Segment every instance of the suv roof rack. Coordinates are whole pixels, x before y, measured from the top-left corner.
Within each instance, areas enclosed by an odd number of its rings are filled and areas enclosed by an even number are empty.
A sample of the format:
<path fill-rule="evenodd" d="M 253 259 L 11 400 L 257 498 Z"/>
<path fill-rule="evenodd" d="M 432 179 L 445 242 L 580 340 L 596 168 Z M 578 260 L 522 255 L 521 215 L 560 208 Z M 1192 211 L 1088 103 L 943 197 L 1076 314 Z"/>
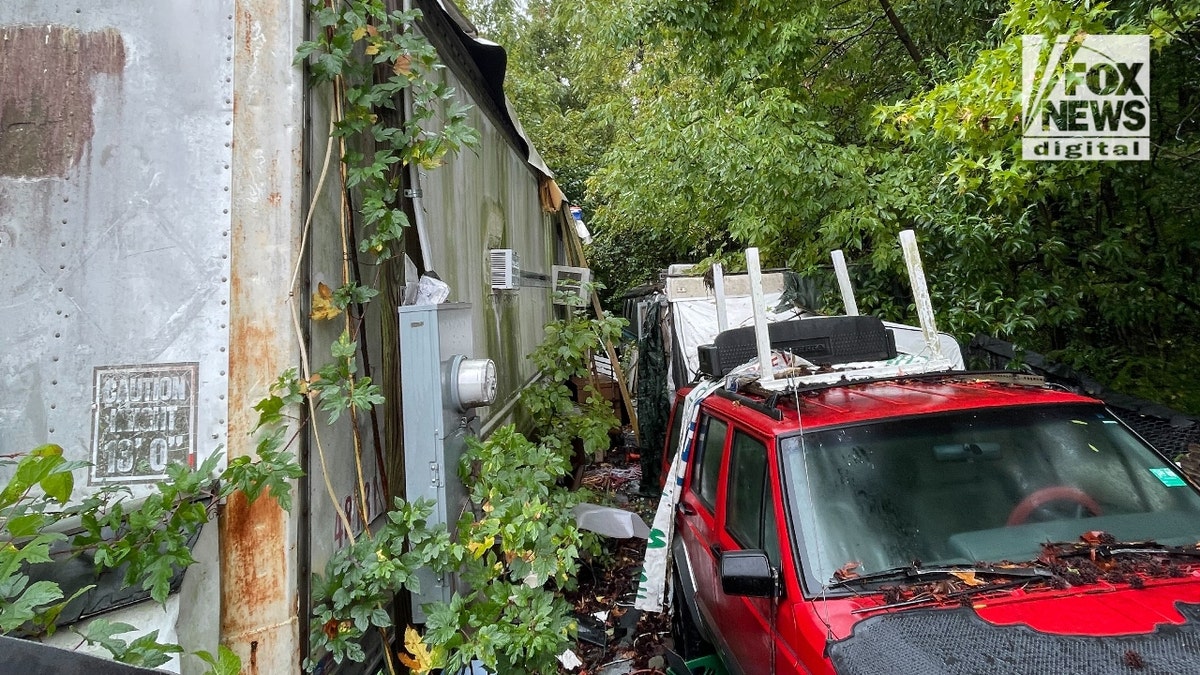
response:
<path fill-rule="evenodd" d="M 839 381 L 808 384 L 793 384 L 784 389 L 768 388 L 753 380 L 739 383 L 736 390 L 718 389 L 714 394 L 737 402 L 747 408 L 768 416 L 777 421 L 782 420 L 782 413 L 777 406 L 780 401 L 797 394 L 801 395 L 843 386 L 869 384 L 882 382 L 921 381 L 954 382 L 987 382 L 1022 386 L 1041 387 L 1051 386 L 1043 376 L 1010 371 L 940 371 L 886 376 L 856 380 L 844 379 Z"/>

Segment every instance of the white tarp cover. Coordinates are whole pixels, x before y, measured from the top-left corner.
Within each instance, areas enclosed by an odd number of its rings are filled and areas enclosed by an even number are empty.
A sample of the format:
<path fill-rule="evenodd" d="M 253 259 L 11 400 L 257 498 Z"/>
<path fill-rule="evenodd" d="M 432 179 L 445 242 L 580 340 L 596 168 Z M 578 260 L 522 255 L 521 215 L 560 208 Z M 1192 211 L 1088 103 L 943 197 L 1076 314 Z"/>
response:
<path fill-rule="evenodd" d="M 884 325 L 893 332 L 898 354 L 925 355 L 927 348 L 921 328 L 885 321 Z M 939 333 L 939 343 L 943 358 L 951 362 L 954 369 L 961 370 L 965 368 L 959 344 L 953 337 L 944 333 Z"/>
<path fill-rule="evenodd" d="M 697 349 L 700 345 L 712 343 L 718 333 L 716 302 L 714 296 L 671 301 L 675 341 L 688 368 L 682 381 L 689 382 L 696 380 L 699 365 Z M 753 307 L 751 296 L 726 297 L 727 328 L 731 329 L 753 325 Z M 777 314 L 771 309 L 779 304 L 781 292 L 764 294 L 767 323 L 792 319 L 799 317 L 799 311 L 789 308 Z"/>

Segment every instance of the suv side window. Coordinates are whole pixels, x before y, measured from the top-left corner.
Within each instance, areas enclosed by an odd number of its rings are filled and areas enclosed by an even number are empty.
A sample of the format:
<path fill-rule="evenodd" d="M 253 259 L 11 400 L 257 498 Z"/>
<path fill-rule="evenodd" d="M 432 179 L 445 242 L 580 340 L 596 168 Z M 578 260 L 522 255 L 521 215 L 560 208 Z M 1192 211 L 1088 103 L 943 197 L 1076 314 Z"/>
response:
<path fill-rule="evenodd" d="M 682 399 L 679 399 L 672 412 L 670 424 L 667 433 L 667 441 L 668 445 L 665 460 L 665 465 L 668 469 L 673 461 L 679 447 L 680 435 L 680 429 L 682 425 Z"/>
<path fill-rule="evenodd" d="M 692 490 L 710 510 L 715 510 L 719 473 L 727 428 L 727 423 L 707 416 L 702 420 L 701 435 L 695 446 L 700 456 L 693 458 L 691 486 Z"/>
<path fill-rule="evenodd" d="M 772 563 L 778 564 L 779 546 L 775 523 L 771 485 L 768 476 L 766 448 L 762 442 L 742 432 L 736 431 L 730 451 L 730 466 L 728 476 L 726 506 L 726 531 L 744 548 L 765 550 Z"/>

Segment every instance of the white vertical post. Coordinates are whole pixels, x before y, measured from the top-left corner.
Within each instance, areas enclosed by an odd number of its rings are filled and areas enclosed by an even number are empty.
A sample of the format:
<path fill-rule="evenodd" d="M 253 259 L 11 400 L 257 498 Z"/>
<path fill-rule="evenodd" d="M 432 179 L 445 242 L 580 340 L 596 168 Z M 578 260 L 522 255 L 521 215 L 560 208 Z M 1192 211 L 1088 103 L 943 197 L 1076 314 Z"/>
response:
<path fill-rule="evenodd" d="M 845 314 L 849 316 L 858 316 L 859 312 L 851 283 L 848 274 L 848 270 L 843 253 L 840 249 L 832 251 L 831 255 L 835 272 L 843 301 L 845 309 Z"/>
<path fill-rule="evenodd" d="M 756 341 L 760 372 L 760 382 L 771 382 L 774 378 L 771 357 L 770 344 L 765 311 L 765 304 L 758 248 L 748 248 L 745 253 L 750 283 Z"/>
<path fill-rule="evenodd" d="M 924 339 L 933 356 L 937 358 L 942 358 L 940 342 L 936 327 L 934 313 L 918 249 L 915 233 L 911 229 L 901 231 L 900 238 L 903 253 L 908 270 L 918 316 Z"/>
<path fill-rule="evenodd" d="M 723 266 L 719 263 L 713 264 L 713 279 L 716 308 L 716 312 L 718 327 L 718 333 L 723 332 L 728 328 L 727 314 L 725 298 L 725 291 L 723 275 Z"/>

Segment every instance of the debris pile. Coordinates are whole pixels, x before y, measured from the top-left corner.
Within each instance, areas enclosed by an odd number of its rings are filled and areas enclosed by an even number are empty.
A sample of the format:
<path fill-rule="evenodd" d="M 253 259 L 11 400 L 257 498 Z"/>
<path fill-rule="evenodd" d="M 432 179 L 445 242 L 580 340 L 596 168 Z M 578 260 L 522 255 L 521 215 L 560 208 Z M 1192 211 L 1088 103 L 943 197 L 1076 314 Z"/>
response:
<path fill-rule="evenodd" d="M 669 622 L 666 615 L 644 614 L 633 607 L 647 540 L 635 537 L 621 539 L 602 537 L 600 541 L 601 551 L 582 562 L 576 589 L 566 594 L 574 606 L 579 629 L 575 651 L 584 664 L 574 672 L 580 675 L 619 675 L 637 672 L 666 674 L 662 653 L 665 646 L 669 646 Z M 636 513 L 646 522 L 652 520 L 657 500 L 638 493 L 641 476 L 637 448 L 626 445 L 622 450 L 610 452 L 602 464 L 587 468 L 581 484 L 596 493 L 596 501 L 615 505 Z"/>

